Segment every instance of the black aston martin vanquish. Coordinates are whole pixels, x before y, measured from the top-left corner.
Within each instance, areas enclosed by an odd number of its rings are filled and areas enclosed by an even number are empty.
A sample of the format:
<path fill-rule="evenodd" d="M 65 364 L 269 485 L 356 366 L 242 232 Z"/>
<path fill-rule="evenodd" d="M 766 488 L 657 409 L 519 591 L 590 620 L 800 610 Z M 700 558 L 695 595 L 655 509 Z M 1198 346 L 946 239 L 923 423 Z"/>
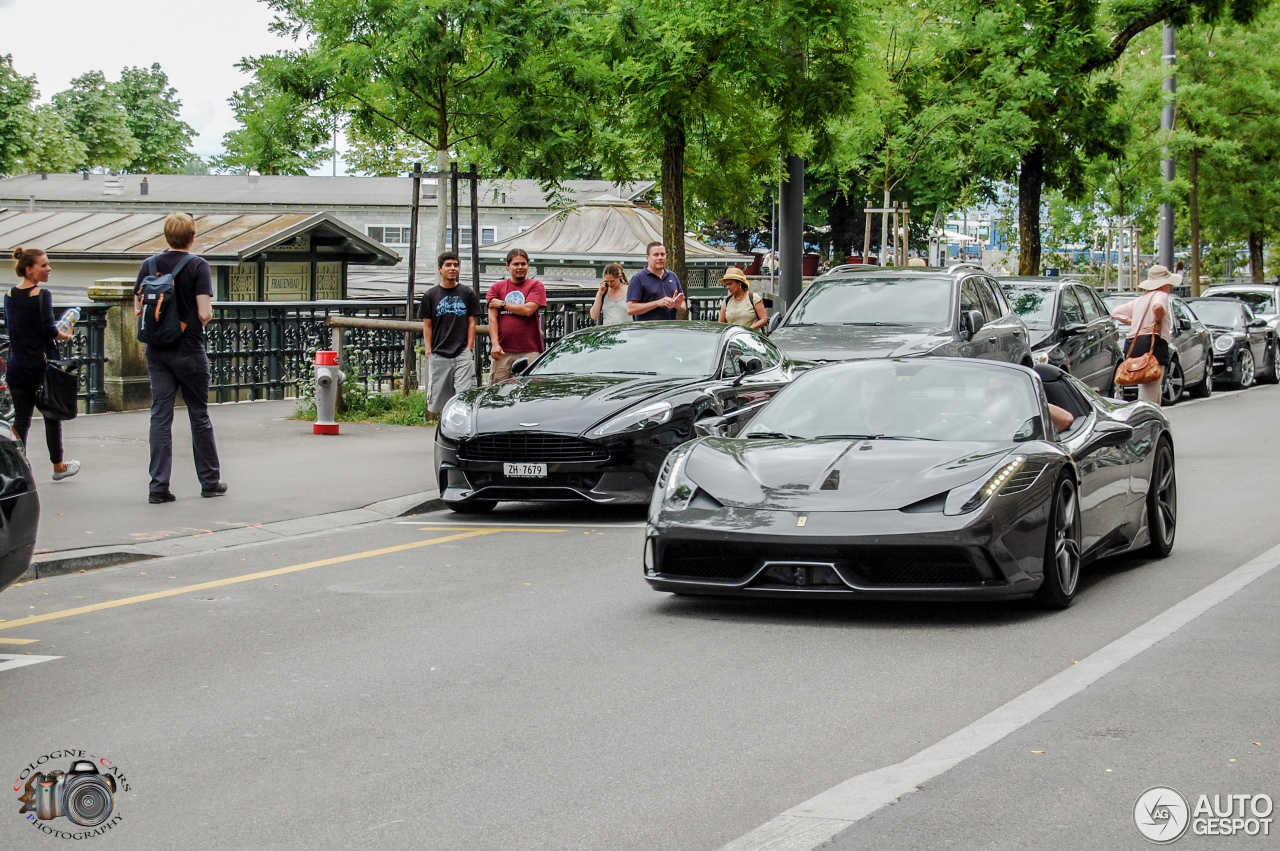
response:
<path fill-rule="evenodd" d="M 759 405 L 791 380 L 798 367 L 761 334 L 737 326 L 696 322 L 645 322 L 584 329 L 566 336 L 511 380 L 459 394 L 442 411 L 435 452 L 438 488 L 447 506 L 458 512 L 488 511 L 499 501 L 587 501 L 601 503 L 648 503 L 658 471 L 671 449 L 694 437 L 694 422 Z"/>
<path fill-rule="evenodd" d="M 1035 596 L 1048 607 L 1066 607 L 1075 595 L 1080 567 L 1096 558 L 1146 547 L 1159 557 L 1172 550 L 1176 518 L 1174 451 L 1168 422 L 1159 408 L 1144 402 L 1125 403 L 1100 397 L 1076 379 L 1047 364 L 1035 368 L 960 359 L 901 359 L 833 365 L 805 373 L 752 416 L 719 418 L 699 425 L 707 435 L 671 452 L 655 487 L 648 523 L 644 571 L 649 584 L 659 591 L 756 596 L 818 595 L 875 598 L 974 598 Z M 1072 421 L 1060 433 L 1051 421 L 1050 402 L 1068 411 Z"/>

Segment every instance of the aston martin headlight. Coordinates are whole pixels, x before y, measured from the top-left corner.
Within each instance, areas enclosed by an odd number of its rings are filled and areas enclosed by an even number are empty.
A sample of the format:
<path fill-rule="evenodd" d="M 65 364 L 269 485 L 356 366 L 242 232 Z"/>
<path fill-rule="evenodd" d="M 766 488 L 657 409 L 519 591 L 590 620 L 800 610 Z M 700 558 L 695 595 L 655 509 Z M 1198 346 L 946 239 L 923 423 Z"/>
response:
<path fill-rule="evenodd" d="M 1026 460 L 1025 456 L 1015 456 L 996 468 L 987 479 L 956 488 L 947 497 L 944 512 L 949 515 L 962 514 L 977 509 L 998 493 L 1005 485 L 1023 466 Z"/>
<path fill-rule="evenodd" d="M 1216 352 L 1223 353 L 1229 352 L 1235 344 L 1235 340 L 1233 336 L 1229 334 L 1223 334 L 1215 338 L 1214 343 L 1214 348 Z"/>
<path fill-rule="evenodd" d="M 444 408 L 439 419 L 439 430 L 444 436 L 454 440 L 460 440 L 468 437 L 472 434 L 474 427 L 474 418 L 471 403 L 463 398 L 455 396 Z"/>
<path fill-rule="evenodd" d="M 639 430 L 668 422 L 672 415 L 672 407 L 669 402 L 661 401 L 626 411 L 612 418 L 590 432 L 590 436 L 599 437 Z"/>
<path fill-rule="evenodd" d="M 666 481 L 663 497 L 663 505 L 666 509 L 674 511 L 683 511 L 688 507 L 697 490 L 697 485 L 685 474 L 685 462 L 690 452 L 677 450 L 671 462 L 671 466 L 666 476 Z"/>

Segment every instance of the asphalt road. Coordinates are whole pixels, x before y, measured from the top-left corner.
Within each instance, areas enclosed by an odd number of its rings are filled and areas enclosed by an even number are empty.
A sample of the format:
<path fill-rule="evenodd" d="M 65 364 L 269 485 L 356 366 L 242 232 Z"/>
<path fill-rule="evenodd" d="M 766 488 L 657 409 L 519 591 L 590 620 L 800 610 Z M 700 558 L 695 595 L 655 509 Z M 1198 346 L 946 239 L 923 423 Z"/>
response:
<path fill-rule="evenodd" d="M 788 601 L 710 601 L 655 594 L 641 579 L 642 512 L 506 508 L 479 520 L 437 514 L 31 582 L 0 593 L 0 653 L 57 659 L 0 670 L 0 768 L 15 776 L 41 755 L 75 747 L 111 760 L 128 778 L 115 807 L 121 821 L 94 842 L 105 848 L 149 848 L 717 849 L 848 778 L 902 762 L 1092 655 L 1280 543 L 1280 448 L 1274 423 L 1280 388 L 1264 387 L 1171 408 L 1178 453 L 1180 524 L 1175 554 L 1165 561 L 1123 558 L 1092 567 L 1074 608 L 1049 614 L 1025 605 L 874 604 L 836 605 Z M 1130 816 L 1136 796 L 1151 785 L 1171 785 L 1188 795 L 1266 792 L 1278 799 L 1277 643 L 1280 570 L 1254 582 L 1078 694 L 832 840 L 831 848 L 1143 848 Z M 0 813 L 0 848 L 28 848 L 59 839 L 38 835 L 13 799 Z M 1186 837 L 1179 847 L 1275 848 L 1272 839 Z"/>

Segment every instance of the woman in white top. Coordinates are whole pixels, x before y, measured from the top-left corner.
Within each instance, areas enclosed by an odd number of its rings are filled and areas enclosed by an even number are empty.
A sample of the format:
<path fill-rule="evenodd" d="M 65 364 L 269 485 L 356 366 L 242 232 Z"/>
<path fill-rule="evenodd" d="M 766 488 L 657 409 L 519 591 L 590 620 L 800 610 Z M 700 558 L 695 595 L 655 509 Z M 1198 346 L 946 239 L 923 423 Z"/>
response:
<path fill-rule="evenodd" d="M 728 294 L 723 301 L 719 317 L 719 323 L 734 324 L 758 330 L 767 323 L 767 314 L 761 295 L 749 292 L 749 280 L 740 268 L 729 268 L 722 277 L 721 282 L 728 289 Z"/>
<path fill-rule="evenodd" d="M 1173 322 L 1170 298 L 1172 287 L 1181 282 L 1181 276 L 1169 272 L 1164 266 L 1156 264 L 1150 268 L 1146 279 L 1138 287 L 1145 291 L 1143 295 L 1111 311 L 1111 317 L 1129 324 L 1130 330 L 1122 349 L 1125 358 L 1136 357 L 1151 352 L 1166 371 L 1171 358 L 1170 343 L 1173 337 Z M 1159 405 L 1161 401 L 1161 379 L 1138 385 L 1138 398 Z"/>
<path fill-rule="evenodd" d="M 589 312 L 591 320 L 600 320 L 603 315 L 603 325 L 621 324 L 631 322 L 633 318 L 626 311 L 626 290 L 624 269 L 618 264 L 612 263 L 605 267 L 604 276 Z"/>

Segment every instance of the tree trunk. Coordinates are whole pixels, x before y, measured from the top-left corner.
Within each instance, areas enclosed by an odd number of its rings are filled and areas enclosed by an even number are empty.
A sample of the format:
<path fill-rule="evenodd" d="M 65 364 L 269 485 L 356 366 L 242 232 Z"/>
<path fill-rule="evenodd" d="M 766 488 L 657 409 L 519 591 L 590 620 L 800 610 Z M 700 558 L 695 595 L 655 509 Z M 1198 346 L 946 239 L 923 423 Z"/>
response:
<path fill-rule="evenodd" d="M 1040 219 L 1044 156 L 1043 149 L 1038 145 L 1023 155 L 1019 176 L 1019 274 L 1026 276 L 1039 275 L 1041 260 L 1041 240 Z"/>
<path fill-rule="evenodd" d="M 828 222 L 830 229 L 831 247 L 834 253 L 832 260 L 832 266 L 843 264 L 848 256 L 852 255 L 855 241 L 858 221 L 860 211 L 855 211 L 850 199 L 841 193 L 836 192 L 828 212 Z"/>
<path fill-rule="evenodd" d="M 442 253 L 448 250 L 446 236 L 449 221 L 447 177 L 444 176 L 449 167 L 449 153 L 447 147 L 437 150 L 437 171 L 439 175 L 437 179 L 437 220 L 436 251 L 437 257 Z"/>
<path fill-rule="evenodd" d="M 1264 234 L 1260 231 L 1252 231 L 1248 237 L 1248 243 L 1250 258 L 1251 281 L 1257 285 L 1263 283 L 1265 277 L 1264 258 Z"/>
<path fill-rule="evenodd" d="M 1202 290 L 1201 281 L 1201 262 L 1200 215 L 1198 197 L 1198 149 L 1191 148 L 1188 158 L 1188 178 L 1189 184 L 1188 205 L 1191 252 L 1190 284 L 1193 296 L 1199 296 Z"/>
<path fill-rule="evenodd" d="M 667 266 L 679 279 L 687 288 L 685 262 L 685 215 L 684 192 L 685 156 L 687 141 L 684 128 L 681 124 L 667 131 L 661 158 L 661 187 L 663 203 L 663 242 L 667 251 Z"/>

